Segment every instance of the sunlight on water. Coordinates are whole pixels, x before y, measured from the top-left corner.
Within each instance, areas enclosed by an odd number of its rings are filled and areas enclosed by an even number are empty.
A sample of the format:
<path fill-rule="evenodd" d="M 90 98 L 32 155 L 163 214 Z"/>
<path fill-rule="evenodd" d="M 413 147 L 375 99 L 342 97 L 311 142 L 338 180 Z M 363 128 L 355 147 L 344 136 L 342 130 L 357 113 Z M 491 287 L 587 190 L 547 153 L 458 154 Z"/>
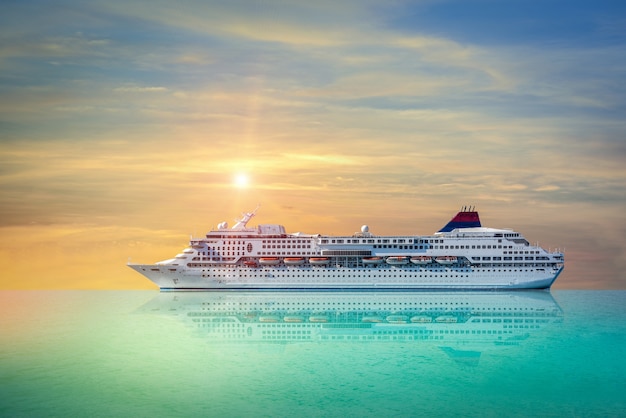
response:
<path fill-rule="evenodd" d="M 546 291 L 511 292 L 315 293 L 294 292 L 278 293 L 192 292 L 188 293 L 64 291 L 54 292 L 10 292 L 0 292 L 2 305 L 1 388 L 0 414 L 4 416 L 315 416 L 589 416 L 619 416 L 624 414 L 626 362 L 621 354 L 626 342 L 626 292 Z"/>

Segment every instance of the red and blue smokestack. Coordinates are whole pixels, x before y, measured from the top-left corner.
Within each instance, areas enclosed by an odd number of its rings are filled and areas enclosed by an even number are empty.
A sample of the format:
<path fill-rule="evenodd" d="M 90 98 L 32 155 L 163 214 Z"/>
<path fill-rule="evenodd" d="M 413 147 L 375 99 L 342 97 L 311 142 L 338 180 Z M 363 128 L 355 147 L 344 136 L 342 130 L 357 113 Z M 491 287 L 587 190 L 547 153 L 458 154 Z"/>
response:
<path fill-rule="evenodd" d="M 455 229 L 462 228 L 466 228 L 481 227 L 481 224 L 478 212 L 476 212 L 472 206 L 466 206 L 459 212 L 441 229 L 437 232 L 449 232 Z"/>

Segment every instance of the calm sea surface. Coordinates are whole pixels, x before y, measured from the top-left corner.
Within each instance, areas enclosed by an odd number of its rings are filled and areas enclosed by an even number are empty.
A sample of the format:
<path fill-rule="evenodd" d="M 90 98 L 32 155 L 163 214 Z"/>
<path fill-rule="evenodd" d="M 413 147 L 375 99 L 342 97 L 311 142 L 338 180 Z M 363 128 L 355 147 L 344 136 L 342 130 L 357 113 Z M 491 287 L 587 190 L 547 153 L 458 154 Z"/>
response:
<path fill-rule="evenodd" d="M 413 292 L 409 293 L 239 293 L 217 292 L 163 293 L 151 291 L 0 291 L 0 416 L 14 417 L 73 416 L 125 416 L 143 417 L 182 416 L 249 417 L 313 416 L 326 417 L 449 416 L 478 417 L 526 416 L 553 417 L 626 417 L 626 291 L 552 291 L 468 293 Z"/>

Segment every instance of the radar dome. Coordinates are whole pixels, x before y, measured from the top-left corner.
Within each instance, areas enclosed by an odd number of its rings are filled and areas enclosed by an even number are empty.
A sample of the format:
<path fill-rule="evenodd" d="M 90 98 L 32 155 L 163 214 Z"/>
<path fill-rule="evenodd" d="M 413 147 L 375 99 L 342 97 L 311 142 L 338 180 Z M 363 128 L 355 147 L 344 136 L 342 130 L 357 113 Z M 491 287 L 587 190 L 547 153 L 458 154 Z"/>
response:
<path fill-rule="evenodd" d="M 369 231 L 369 227 L 367 225 L 363 225 L 361 228 L 361 232 L 364 233 L 368 233 Z"/>

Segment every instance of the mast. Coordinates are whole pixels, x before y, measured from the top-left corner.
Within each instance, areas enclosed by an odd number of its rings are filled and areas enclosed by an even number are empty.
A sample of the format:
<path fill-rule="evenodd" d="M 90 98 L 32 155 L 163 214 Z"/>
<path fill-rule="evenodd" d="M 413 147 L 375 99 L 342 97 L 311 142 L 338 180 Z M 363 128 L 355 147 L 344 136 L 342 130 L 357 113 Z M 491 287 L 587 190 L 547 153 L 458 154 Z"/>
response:
<path fill-rule="evenodd" d="M 257 207 L 251 212 L 247 212 L 241 215 L 241 219 L 237 220 L 236 224 L 230 229 L 236 230 L 243 229 L 245 229 L 246 228 L 246 224 L 253 218 L 260 207 L 260 204 L 257 204 Z"/>

